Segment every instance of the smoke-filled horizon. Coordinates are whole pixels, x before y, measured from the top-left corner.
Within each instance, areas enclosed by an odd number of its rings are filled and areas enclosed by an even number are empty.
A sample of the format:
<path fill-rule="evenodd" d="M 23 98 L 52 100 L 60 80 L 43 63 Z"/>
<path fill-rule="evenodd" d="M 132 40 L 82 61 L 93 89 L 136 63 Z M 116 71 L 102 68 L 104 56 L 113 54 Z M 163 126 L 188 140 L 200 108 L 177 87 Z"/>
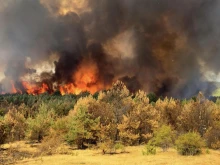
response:
<path fill-rule="evenodd" d="M 6 0 L 0 0 L 0 80 L 0 93 L 7 93 L 24 92 L 38 94 L 46 91 L 50 93 L 59 90 L 63 93 L 77 93 L 88 90 L 92 93 L 109 87 L 115 80 L 122 80 L 132 92 L 141 89 L 147 92 L 153 92 L 159 95 L 183 98 L 192 96 L 202 90 L 208 96 L 216 88 L 214 83 L 210 82 L 216 80 L 219 73 L 220 32 L 219 28 L 220 2 L 216 0 L 193 0 L 185 1 L 179 0 L 175 1 L 167 0 Z"/>

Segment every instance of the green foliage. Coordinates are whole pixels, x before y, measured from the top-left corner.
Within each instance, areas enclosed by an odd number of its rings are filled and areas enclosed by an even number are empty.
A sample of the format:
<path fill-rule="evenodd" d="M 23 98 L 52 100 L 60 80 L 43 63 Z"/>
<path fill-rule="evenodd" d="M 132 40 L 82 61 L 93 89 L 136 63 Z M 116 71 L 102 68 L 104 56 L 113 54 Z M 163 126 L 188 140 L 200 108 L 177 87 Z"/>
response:
<path fill-rule="evenodd" d="M 145 147 L 142 151 L 142 154 L 145 155 L 155 155 L 156 153 L 156 146 L 151 142 L 153 141 L 149 141 Z"/>
<path fill-rule="evenodd" d="M 93 101 L 91 97 L 86 97 L 84 98 L 79 100 L 75 107 L 73 114 L 70 113 L 69 129 L 67 134 L 66 139 L 70 144 L 76 144 L 79 149 L 83 149 L 85 147 L 83 142 L 94 141 L 92 140 L 97 141 L 97 133 L 99 128 L 100 118 L 94 118 L 92 114 L 88 113 L 88 108 L 90 101 Z"/>
<path fill-rule="evenodd" d="M 168 150 L 168 148 L 172 146 L 173 144 L 174 139 L 174 135 L 171 127 L 166 125 L 163 125 L 163 126 L 159 128 L 159 129 L 154 132 L 154 136 L 153 139 L 151 139 L 153 143 L 157 146 L 162 148 L 164 152 Z"/>
<path fill-rule="evenodd" d="M 68 121 L 68 117 L 63 117 L 61 118 L 57 118 L 57 119 L 53 124 L 51 127 L 51 131 L 55 132 L 55 133 L 60 135 L 61 136 L 65 136 L 65 135 L 68 131 L 69 127 L 68 129 L 68 123 L 69 125 Z"/>
<path fill-rule="evenodd" d="M 48 107 L 44 104 L 42 104 L 39 108 L 39 110 L 35 117 L 34 118 L 30 117 L 27 120 L 27 126 L 26 135 L 27 139 L 32 140 L 37 140 L 40 142 L 43 138 L 49 134 L 50 127 L 53 125 L 56 117 L 55 113 L 53 109 L 48 109 Z"/>
<path fill-rule="evenodd" d="M 178 153 L 182 155 L 197 155 L 201 153 L 201 148 L 205 146 L 205 144 L 203 140 L 198 133 L 194 132 L 191 132 L 184 134 L 178 137 L 178 139 L 176 141 L 176 145 Z"/>
<path fill-rule="evenodd" d="M 159 98 L 155 95 L 157 94 L 151 93 L 150 92 L 147 96 L 149 99 L 149 103 L 156 103 Z"/>
<path fill-rule="evenodd" d="M 67 115 L 69 111 L 73 108 L 77 100 L 77 99 L 81 97 L 81 95 L 78 96 L 74 95 L 67 95 L 61 96 L 59 92 L 55 92 L 53 95 L 45 94 L 38 95 L 18 94 L 12 94 L 0 95 L 0 115 L 2 112 L 4 116 L 7 112 L 7 107 L 11 104 L 16 107 L 18 107 L 22 105 L 22 104 L 29 108 L 29 114 L 26 115 L 32 115 L 38 110 L 40 105 L 43 104 L 47 104 L 47 105 L 50 109 L 54 109 L 57 115 L 62 116 Z"/>
<path fill-rule="evenodd" d="M 115 153 L 117 150 L 121 150 L 121 152 L 125 152 L 125 146 L 120 142 L 119 142 L 114 145 Z"/>
<path fill-rule="evenodd" d="M 208 149 L 206 149 L 206 154 L 210 154 L 210 150 Z"/>

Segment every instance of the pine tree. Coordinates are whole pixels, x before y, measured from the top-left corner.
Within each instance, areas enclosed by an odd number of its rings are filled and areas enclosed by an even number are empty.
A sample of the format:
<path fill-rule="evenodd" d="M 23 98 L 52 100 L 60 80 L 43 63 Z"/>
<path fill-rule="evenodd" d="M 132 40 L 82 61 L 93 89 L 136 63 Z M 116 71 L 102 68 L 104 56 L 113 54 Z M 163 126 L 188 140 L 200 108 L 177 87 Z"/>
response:
<path fill-rule="evenodd" d="M 118 127 L 120 131 L 120 135 L 122 142 L 123 140 L 125 144 L 139 144 L 143 142 L 147 142 L 152 135 L 154 129 L 158 127 L 159 115 L 153 105 L 149 103 L 149 99 L 146 97 L 146 93 L 142 91 L 138 91 L 133 100 L 133 104 L 132 109 L 127 112 L 124 116 L 122 122 Z"/>
<path fill-rule="evenodd" d="M 98 139 L 98 134 L 100 123 L 100 119 L 99 117 L 95 118 L 92 114 L 88 112 L 89 107 L 92 102 L 97 100 L 94 99 L 90 96 L 83 98 L 79 99 L 79 100 L 74 108 L 74 111 L 71 111 L 69 115 L 69 130 L 66 137 L 67 141 L 71 144 L 76 144 L 79 149 L 82 149 L 86 147 L 84 143 L 92 143 L 92 142 L 96 143 Z"/>
<path fill-rule="evenodd" d="M 126 87 L 121 81 L 118 81 L 113 84 L 112 88 L 111 88 L 106 92 L 105 93 L 103 92 L 100 93 L 98 98 L 99 102 L 104 102 L 108 104 L 110 104 L 113 109 L 114 116 L 115 118 L 113 119 L 116 124 L 120 124 L 121 123 L 123 119 L 123 115 L 127 113 L 127 111 L 131 110 L 132 108 L 132 103 L 130 94 L 129 96 L 129 91 Z M 119 132 L 116 128 L 117 131 L 115 133 L 115 141 L 118 141 L 119 139 Z"/>

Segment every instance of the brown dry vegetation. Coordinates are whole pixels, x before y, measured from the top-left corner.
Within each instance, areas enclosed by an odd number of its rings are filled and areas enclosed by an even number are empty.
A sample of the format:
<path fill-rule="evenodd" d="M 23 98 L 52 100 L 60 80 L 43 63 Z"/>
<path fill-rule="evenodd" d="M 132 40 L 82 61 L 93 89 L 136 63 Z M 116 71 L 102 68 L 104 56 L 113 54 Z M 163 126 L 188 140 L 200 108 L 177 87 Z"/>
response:
<path fill-rule="evenodd" d="M 100 91 L 97 95 L 63 96 L 52 96 L 45 94 L 35 97 L 27 95 L 21 96 L 0 96 L 0 164 L 88 164 L 102 164 L 106 165 L 111 164 L 170 164 L 218 164 L 220 161 L 219 155 L 220 143 L 220 98 L 215 102 L 208 100 L 200 92 L 196 98 L 185 100 L 180 100 L 171 98 L 153 99 L 152 95 L 148 95 L 144 92 L 140 91 L 135 94 L 131 94 L 124 84 L 118 80 L 108 91 Z M 204 148 L 202 156 L 188 157 L 181 156 L 177 153 L 184 155 L 196 155 L 201 153 L 204 146 L 214 150 L 207 151 Z M 166 152 L 171 147 L 176 147 L 178 151 L 171 149 Z M 87 149 L 88 150 L 77 150 L 75 149 Z M 160 147 L 156 152 L 156 147 Z"/>
<path fill-rule="evenodd" d="M 102 154 L 101 150 L 89 150 L 91 149 L 83 150 L 74 150 L 66 146 L 65 150 L 65 154 L 55 154 L 51 156 L 35 156 L 38 151 L 38 146 L 41 144 L 27 144 L 23 141 L 24 142 L 18 142 L 4 145 L 3 148 L 7 150 L 4 151 L 5 157 L 1 152 L 1 158 L 7 159 L 11 158 L 17 154 L 26 153 L 26 157 L 20 158 L 23 159 L 16 162 L 11 161 L 10 163 L 18 165 L 78 165 L 82 164 L 87 165 L 147 165 L 206 165 L 215 165 L 219 164 L 220 160 L 220 151 L 210 150 L 210 154 L 206 153 L 206 149 L 203 150 L 203 154 L 198 156 L 182 156 L 177 153 L 175 149 L 169 149 L 168 152 L 163 152 L 158 147 L 156 155 L 150 155 L 146 156 L 142 155 L 142 151 L 145 146 L 135 146 L 126 148 L 126 153 L 115 154 L 111 155 L 108 154 L 104 155 Z M 3 164 L 2 161 L 0 164 Z M 10 155 L 10 157 L 7 156 Z"/>

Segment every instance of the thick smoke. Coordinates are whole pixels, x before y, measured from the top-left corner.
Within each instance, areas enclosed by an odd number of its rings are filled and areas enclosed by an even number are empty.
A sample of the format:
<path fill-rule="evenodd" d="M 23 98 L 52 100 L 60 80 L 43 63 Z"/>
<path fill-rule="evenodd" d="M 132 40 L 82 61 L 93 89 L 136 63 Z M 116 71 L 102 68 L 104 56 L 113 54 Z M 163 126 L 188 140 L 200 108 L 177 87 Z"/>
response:
<path fill-rule="evenodd" d="M 220 67 L 219 63 L 220 57 L 220 38 L 220 20 L 218 17 L 220 13 L 220 2 L 217 0 L 192 0 L 186 1 L 178 0 L 176 1 L 166 0 L 49 0 L 0 0 L 1 5 L 0 10 L 0 79 L 2 79 L 0 87 L 0 93 L 5 92 L 12 92 L 13 85 L 17 92 L 27 90 L 21 82 L 28 81 L 33 84 L 38 85 L 47 84 L 48 87 L 47 92 L 53 92 L 63 85 L 72 83 L 76 88 L 92 89 L 91 91 L 108 88 L 111 83 L 116 80 L 122 80 L 133 91 L 140 89 L 150 92 L 154 92 L 159 95 L 164 95 L 176 97 L 189 97 L 201 91 L 208 95 L 215 89 L 215 85 L 212 81 L 216 81 L 216 79 L 207 79 L 207 74 L 218 75 Z M 91 71 L 93 72 L 92 78 L 87 78 L 83 75 Z M 51 70 L 45 70 L 45 63 L 51 67 Z M 88 79 L 88 82 L 82 86 L 83 83 L 81 79 Z"/>

